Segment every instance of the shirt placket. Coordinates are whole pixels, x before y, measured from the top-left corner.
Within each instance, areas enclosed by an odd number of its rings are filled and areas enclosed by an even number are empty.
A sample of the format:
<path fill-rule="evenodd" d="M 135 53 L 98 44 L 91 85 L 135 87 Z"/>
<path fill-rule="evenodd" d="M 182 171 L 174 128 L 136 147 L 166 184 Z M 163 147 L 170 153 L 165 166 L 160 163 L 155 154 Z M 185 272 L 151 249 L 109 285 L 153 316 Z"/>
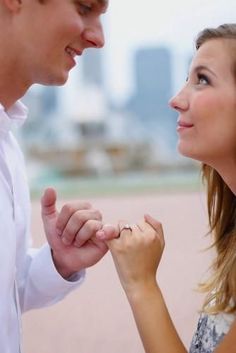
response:
<path fill-rule="evenodd" d="M 17 318 L 18 323 L 19 349 L 19 353 L 22 353 L 22 328 L 21 313 L 19 299 L 18 289 L 16 275 L 17 270 L 15 266 L 14 286 L 14 297 L 15 307 Z M 15 225 L 17 222 L 17 216 L 18 218 L 17 209 L 17 202 L 15 189 L 12 179 L 13 181 L 12 171 L 6 160 L 6 166 L 5 164 L 6 170 L 7 175 L 8 173 L 8 181 L 11 192 L 12 198 L 12 206 L 13 218 Z"/>
<path fill-rule="evenodd" d="M 22 326 L 21 311 L 20 307 L 19 298 L 18 288 L 16 274 L 17 270 L 15 267 L 14 291 L 15 296 L 16 314 L 17 312 L 18 325 L 19 343 L 19 353 L 22 353 Z M 12 185 L 12 189 L 13 207 L 13 215 L 14 223 L 17 224 L 17 223 L 18 214 L 17 209 L 18 211 L 16 194 L 13 182 Z"/>

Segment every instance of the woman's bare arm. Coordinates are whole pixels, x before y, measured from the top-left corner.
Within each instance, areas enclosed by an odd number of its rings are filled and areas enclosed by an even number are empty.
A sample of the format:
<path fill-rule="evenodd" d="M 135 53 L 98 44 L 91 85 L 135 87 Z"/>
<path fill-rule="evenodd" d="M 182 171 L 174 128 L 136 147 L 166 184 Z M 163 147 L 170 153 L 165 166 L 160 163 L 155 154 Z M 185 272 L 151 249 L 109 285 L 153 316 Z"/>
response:
<path fill-rule="evenodd" d="M 162 254 L 164 247 L 164 237 L 161 224 L 149 216 L 145 216 L 145 221 L 132 226 L 132 232 L 128 230 L 123 231 L 118 239 L 108 242 L 119 277 L 128 299 L 133 312 L 137 327 L 146 353 L 187 353 L 187 352 L 177 333 L 156 280 L 156 273 Z"/>
<path fill-rule="evenodd" d="M 226 336 L 224 338 L 220 344 L 215 350 L 214 353 L 235 353 L 236 351 L 236 321 L 235 321 L 230 329 L 230 330 Z"/>

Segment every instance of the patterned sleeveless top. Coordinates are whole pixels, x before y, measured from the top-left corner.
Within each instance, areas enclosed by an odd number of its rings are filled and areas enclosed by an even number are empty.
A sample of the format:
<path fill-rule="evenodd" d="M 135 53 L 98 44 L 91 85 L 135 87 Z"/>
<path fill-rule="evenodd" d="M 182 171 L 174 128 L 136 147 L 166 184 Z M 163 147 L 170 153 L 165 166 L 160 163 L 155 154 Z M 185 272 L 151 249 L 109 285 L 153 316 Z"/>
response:
<path fill-rule="evenodd" d="M 214 350 L 223 338 L 228 332 L 230 328 L 236 317 L 236 314 L 232 314 L 220 313 L 215 315 L 201 314 L 199 320 L 196 331 L 193 338 L 190 348 L 189 353 L 213 353 Z"/>

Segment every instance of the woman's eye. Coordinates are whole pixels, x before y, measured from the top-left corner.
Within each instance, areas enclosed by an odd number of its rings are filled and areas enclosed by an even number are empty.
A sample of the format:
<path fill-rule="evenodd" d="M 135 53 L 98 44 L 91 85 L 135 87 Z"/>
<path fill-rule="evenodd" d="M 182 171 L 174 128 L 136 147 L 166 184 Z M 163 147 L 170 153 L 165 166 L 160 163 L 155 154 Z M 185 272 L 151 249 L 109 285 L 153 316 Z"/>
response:
<path fill-rule="evenodd" d="M 208 85 L 210 83 L 208 77 L 206 75 L 202 74 L 199 74 L 197 75 L 198 79 L 198 84 L 204 85 Z"/>

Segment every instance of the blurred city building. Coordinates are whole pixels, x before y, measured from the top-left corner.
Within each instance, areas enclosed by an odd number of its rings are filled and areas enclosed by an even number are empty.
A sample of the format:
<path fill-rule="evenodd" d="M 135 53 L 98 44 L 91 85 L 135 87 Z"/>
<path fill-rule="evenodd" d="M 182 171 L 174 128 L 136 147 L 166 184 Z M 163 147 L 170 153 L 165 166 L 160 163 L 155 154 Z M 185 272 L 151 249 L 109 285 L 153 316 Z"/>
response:
<path fill-rule="evenodd" d="M 173 68 L 172 57 L 170 49 L 165 47 L 148 47 L 137 50 L 134 61 L 135 83 L 135 90 L 133 94 L 127 102 L 126 109 L 133 115 L 133 124 L 138 125 L 140 130 L 144 136 L 150 140 L 164 158 L 168 155 L 175 153 L 176 137 L 175 126 L 176 128 L 176 113 L 168 107 L 168 102 L 173 93 L 173 75 L 172 70 Z"/>
<path fill-rule="evenodd" d="M 136 52 L 134 65 L 136 85 L 135 86 L 135 92 L 128 102 L 127 107 L 133 112 L 134 112 L 143 125 L 155 122 L 163 123 L 164 118 L 171 118 L 170 110 L 168 108 L 168 101 L 172 94 L 172 78 L 171 55 L 169 48 L 163 48 L 156 47 L 152 48 L 148 48 L 140 49 Z"/>

